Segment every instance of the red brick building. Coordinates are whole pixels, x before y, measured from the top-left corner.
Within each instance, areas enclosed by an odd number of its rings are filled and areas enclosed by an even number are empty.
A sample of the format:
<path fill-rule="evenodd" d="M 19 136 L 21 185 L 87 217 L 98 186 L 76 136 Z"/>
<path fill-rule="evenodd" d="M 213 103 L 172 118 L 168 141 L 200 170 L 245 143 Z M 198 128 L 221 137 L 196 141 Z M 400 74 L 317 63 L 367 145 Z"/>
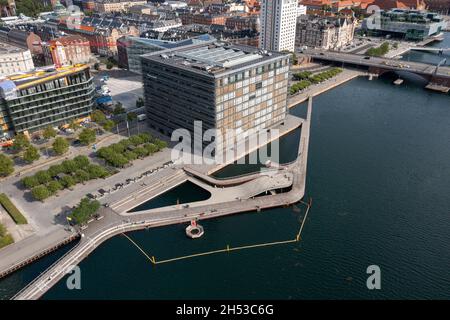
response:
<path fill-rule="evenodd" d="M 54 64 L 58 66 L 67 65 L 71 65 L 79 63 L 87 63 L 90 61 L 91 57 L 90 43 L 87 39 L 79 35 L 69 35 L 71 36 L 66 36 L 55 39 L 43 44 L 42 46 L 45 60 L 47 64 Z"/>

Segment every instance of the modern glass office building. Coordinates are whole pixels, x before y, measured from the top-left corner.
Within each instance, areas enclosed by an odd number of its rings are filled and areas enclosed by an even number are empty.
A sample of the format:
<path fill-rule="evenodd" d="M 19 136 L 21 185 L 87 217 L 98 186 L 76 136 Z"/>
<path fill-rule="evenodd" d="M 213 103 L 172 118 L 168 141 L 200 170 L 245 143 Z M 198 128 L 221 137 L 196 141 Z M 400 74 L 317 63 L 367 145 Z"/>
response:
<path fill-rule="evenodd" d="M 202 130 L 218 129 L 223 136 L 228 128 L 244 135 L 251 129 L 265 129 L 280 123 L 285 119 L 287 111 L 287 95 L 289 64 L 289 55 L 281 53 L 259 50 L 255 47 L 231 45 L 224 42 L 210 42 L 202 44 L 192 45 L 172 50 L 166 50 L 142 56 L 145 101 L 148 118 L 152 127 L 167 135 L 180 128 L 187 129 L 193 136 L 195 120 L 202 121 Z"/>
<path fill-rule="evenodd" d="M 419 41 L 440 33 L 446 28 L 447 23 L 439 14 L 424 11 L 400 9 L 394 9 L 387 11 L 380 11 L 363 20 L 362 28 L 368 35 L 383 36 L 387 35 L 408 40 L 417 40 Z"/>
<path fill-rule="evenodd" d="M 76 65 L 57 69 L 47 68 L 24 74 L 10 76 L 0 81 L 0 136 L 11 135 L 21 132 L 32 132 L 40 130 L 50 125 L 55 126 L 68 123 L 72 120 L 87 116 L 92 112 L 94 92 L 93 81 L 87 65 Z"/>
<path fill-rule="evenodd" d="M 140 74 L 142 73 L 141 61 L 140 57 L 141 55 L 163 50 L 167 49 L 171 49 L 191 44 L 199 43 L 213 40 L 214 38 L 206 34 L 186 39 L 175 40 L 153 39 L 149 39 L 137 37 L 127 36 L 117 39 L 118 47 L 119 65 L 124 68 L 128 68 L 132 72 Z"/>

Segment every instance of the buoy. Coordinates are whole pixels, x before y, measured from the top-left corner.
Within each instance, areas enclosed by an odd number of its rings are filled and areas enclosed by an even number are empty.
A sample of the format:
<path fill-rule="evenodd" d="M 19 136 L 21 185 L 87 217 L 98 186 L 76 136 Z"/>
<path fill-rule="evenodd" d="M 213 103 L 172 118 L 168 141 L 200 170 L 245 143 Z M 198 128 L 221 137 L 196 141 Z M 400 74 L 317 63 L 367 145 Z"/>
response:
<path fill-rule="evenodd" d="M 200 238 L 204 233 L 204 228 L 200 225 L 194 220 L 192 220 L 190 225 L 186 227 L 185 232 L 186 230 L 186 235 L 190 238 L 195 239 Z"/>

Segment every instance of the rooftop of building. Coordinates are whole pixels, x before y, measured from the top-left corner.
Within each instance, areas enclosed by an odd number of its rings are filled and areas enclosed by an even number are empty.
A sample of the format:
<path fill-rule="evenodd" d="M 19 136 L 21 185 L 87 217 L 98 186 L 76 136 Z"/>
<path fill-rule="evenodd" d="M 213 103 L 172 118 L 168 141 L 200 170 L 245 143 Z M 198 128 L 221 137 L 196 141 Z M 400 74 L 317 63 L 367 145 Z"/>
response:
<path fill-rule="evenodd" d="M 203 42 L 213 41 L 215 38 L 207 34 L 205 34 L 193 37 L 189 37 L 179 38 L 175 36 L 169 37 L 170 34 L 169 31 L 158 33 L 167 35 L 167 37 L 161 38 L 145 38 L 128 36 L 120 38 L 118 42 L 125 46 L 130 45 L 134 42 L 135 43 L 139 43 L 145 45 L 154 46 L 159 47 L 163 49 L 169 49 L 187 45 Z"/>
<path fill-rule="evenodd" d="M 397 9 L 393 9 L 386 11 L 381 11 L 381 15 L 385 17 L 389 17 L 394 20 L 407 22 L 426 23 L 436 21 L 442 21 L 443 19 L 439 14 L 423 10 L 405 9 L 401 9 L 395 8 Z"/>
<path fill-rule="evenodd" d="M 355 18 L 351 16 L 345 16 L 337 15 L 339 16 L 333 15 L 328 16 L 307 14 L 308 15 L 303 15 L 298 18 L 297 23 L 307 23 L 319 26 L 338 27 L 350 24 L 357 21 Z"/>
<path fill-rule="evenodd" d="M 232 45 L 228 43 L 219 41 L 212 41 L 204 43 L 181 47 L 176 49 L 166 50 L 154 53 L 143 55 L 144 59 L 146 59 L 170 65 L 204 75 L 213 76 L 247 67 L 253 65 L 267 62 L 287 55 L 282 53 L 262 50 L 250 46 L 236 45 Z"/>
<path fill-rule="evenodd" d="M 141 2 L 145 0 L 96 0 L 95 2 L 103 4 L 116 3 L 120 3 L 137 2 Z"/>
<path fill-rule="evenodd" d="M 14 46 L 6 43 L 0 42 L 0 55 L 6 55 L 10 54 L 23 52 L 28 50 L 29 49 L 25 49 Z"/>
<path fill-rule="evenodd" d="M 62 45 L 66 45 L 71 44 L 75 42 L 84 42 L 88 41 L 87 39 L 79 35 L 65 35 L 67 36 L 62 36 L 55 39 L 50 40 L 49 43 L 54 44 L 54 43 L 58 43 Z"/>
<path fill-rule="evenodd" d="M 84 64 L 75 64 L 77 65 L 67 66 L 57 68 L 50 66 L 39 68 L 37 68 L 33 71 L 28 72 L 24 72 L 12 75 L 7 76 L 0 79 L 0 88 L 4 90 L 12 88 L 22 89 L 34 85 L 47 82 L 51 80 L 60 78 L 69 75 L 74 74 L 83 70 L 89 68 L 89 66 Z"/>

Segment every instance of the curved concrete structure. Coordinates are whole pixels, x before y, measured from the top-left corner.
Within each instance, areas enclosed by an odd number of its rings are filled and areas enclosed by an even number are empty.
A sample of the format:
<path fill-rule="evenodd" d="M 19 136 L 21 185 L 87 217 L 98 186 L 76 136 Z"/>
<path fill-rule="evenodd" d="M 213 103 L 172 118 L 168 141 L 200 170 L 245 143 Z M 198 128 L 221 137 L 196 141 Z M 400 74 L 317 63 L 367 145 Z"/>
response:
<path fill-rule="evenodd" d="M 292 175 L 291 188 L 289 192 L 246 199 L 238 199 L 229 201 L 178 209 L 162 210 L 155 209 L 148 212 L 138 212 L 125 217 L 118 214 L 110 208 L 102 208 L 100 213 L 105 217 L 101 220 L 95 221 L 81 234 L 81 239 L 79 243 L 38 277 L 13 297 L 13 299 L 26 300 L 38 299 L 70 271 L 72 266 L 76 265 L 92 252 L 98 245 L 115 236 L 122 233 L 152 227 L 188 222 L 194 219 L 200 220 L 214 218 L 241 212 L 257 211 L 264 209 L 288 205 L 298 202 L 303 198 L 305 191 L 308 150 L 309 141 L 312 100 L 309 98 L 307 117 L 303 124 L 299 145 L 297 161 L 288 166 L 288 170 Z"/>

